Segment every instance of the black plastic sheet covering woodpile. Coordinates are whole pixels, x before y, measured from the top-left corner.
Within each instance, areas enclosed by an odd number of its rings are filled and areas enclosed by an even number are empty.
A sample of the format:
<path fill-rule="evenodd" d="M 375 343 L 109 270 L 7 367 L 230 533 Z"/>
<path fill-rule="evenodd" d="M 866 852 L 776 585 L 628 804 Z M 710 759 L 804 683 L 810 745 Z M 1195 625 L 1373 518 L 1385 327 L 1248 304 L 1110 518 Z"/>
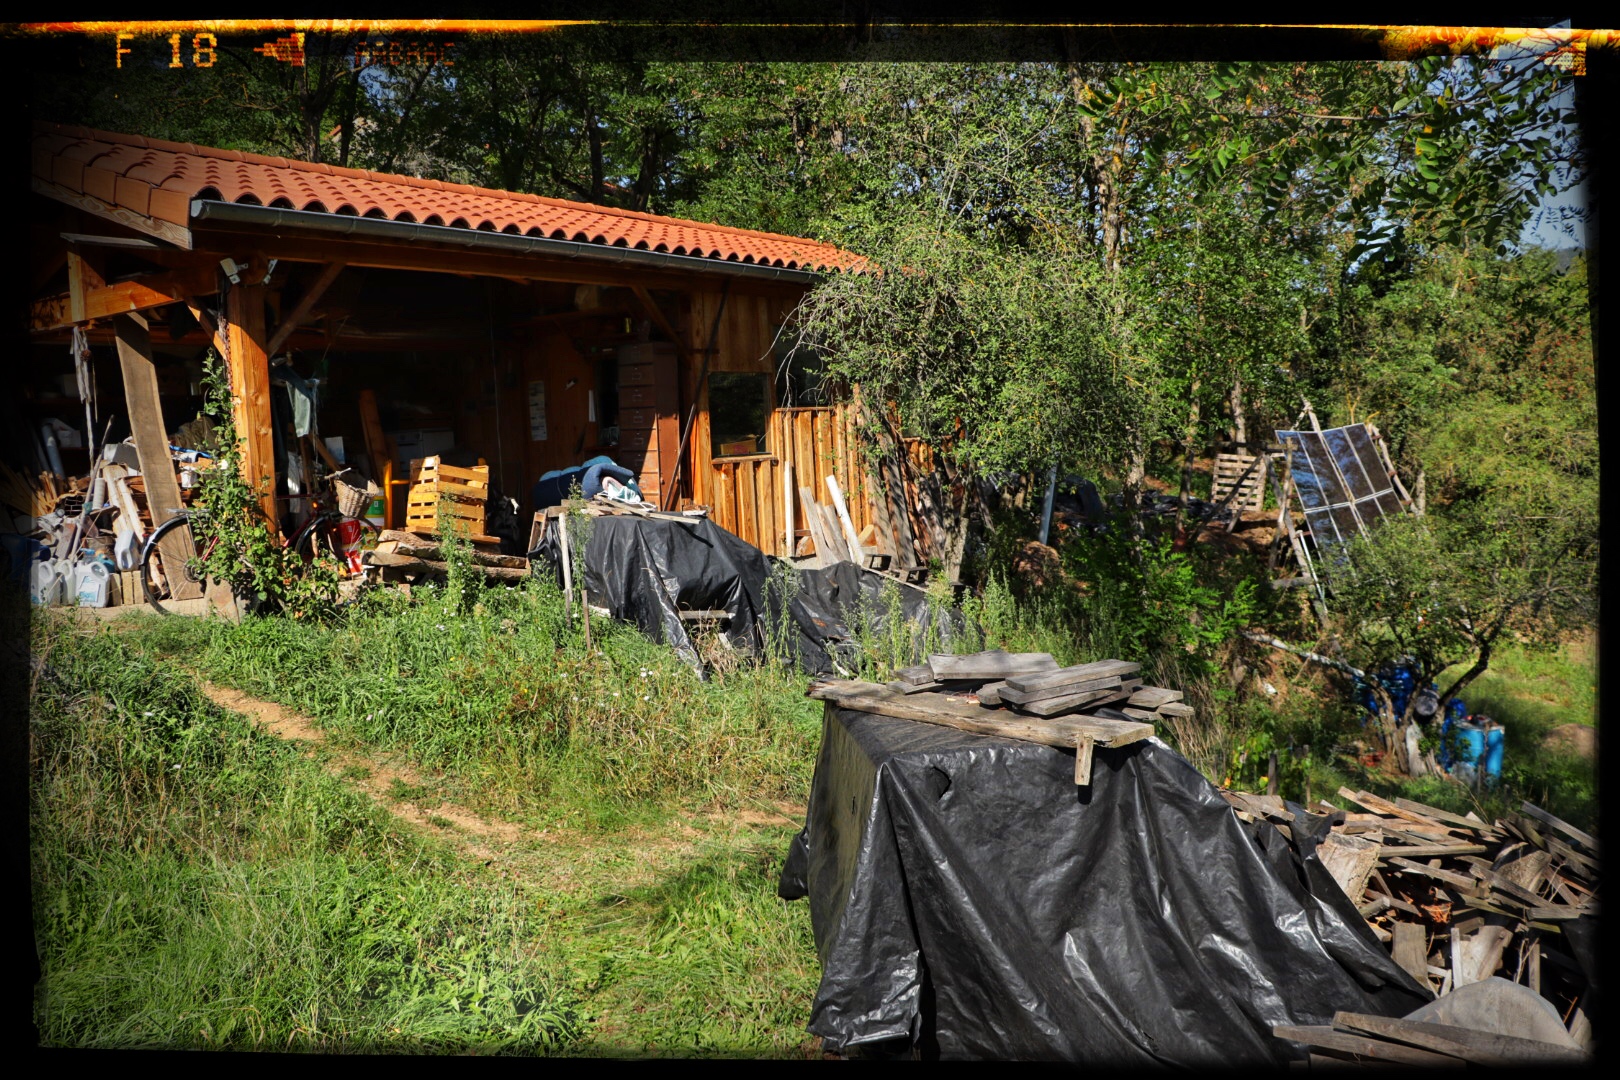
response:
<path fill-rule="evenodd" d="M 1300 819 L 1287 837 L 1266 822 L 1240 824 L 1217 789 L 1183 758 L 1154 738 L 1097 754 L 1089 787 L 1074 784 L 1074 752 L 828 706 L 806 823 L 790 850 L 778 892 L 788 900 L 807 896 L 823 974 L 807 1026 L 833 1053 L 902 1052 L 928 1059 L 1050 1060 L 1092 1064 L 1273 1065 L 1304 1057 L 1304 1047 L 1273 1037 L 1275 1025 L 1324 1025 L 1341 1010 L 1397 1018 L 1432 1000 L 1432 993 L 1395 964 L 1315 855 L 1309 818 Z"/>
<path fill-rule="evenodd" d="M 691 665 L 701 666 L 684 612 L 725 612 L 722 633 L 732 647 L 751 658 L 767 654 L 773 637 L 781 643 L 780 651 L 808 674 L 824 674 L 852 670 L 861 637 L 888 637 L 891 612 L 884 595 L 886 587 L 897 590 L 898 612 L 914 637 L 914 658 L 949 647 L 963 625 L 960 613 L 931 604 L 924 593 L 845 561 L 823 569 L 797 570 L 767 558 L 761 550 L 703 517 L 683 521 L 630 515 L 593 517 L 583 554 L 585 588 L 592 603 L 606 608 L 614 617 L 634 622 L 653 640 L 670 646 Z M 560 575 L 559 530 L 550 528 L 529 559 L 544 559 Z"/>

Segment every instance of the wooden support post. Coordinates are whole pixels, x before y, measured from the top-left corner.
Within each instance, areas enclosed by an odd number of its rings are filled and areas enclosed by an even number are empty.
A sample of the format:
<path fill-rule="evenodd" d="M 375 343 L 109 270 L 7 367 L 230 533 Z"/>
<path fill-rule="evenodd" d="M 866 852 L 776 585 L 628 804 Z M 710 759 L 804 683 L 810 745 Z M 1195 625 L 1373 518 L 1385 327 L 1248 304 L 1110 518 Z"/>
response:
<path fill-rule="evenodd" d="M 235 424 L 241 444 L 243 476 L 259 493 L 261 507 L 271 530 L 278 531 L 279 523 L 275 507 L 275 483 L 270 392 L 269 357 L 266 347 L 263 285 L 232 286 L 227 299 L 227 354 Z"/>
<path fill-rule="evenodd" d="M 375 479 L 383 489 L 385 502 L 385 520 L 390 528 L 394 526 L 393 460 L 388 441 L 382 429 L 375 393 L 371 388 L 360 390 L 359 403 L 363 434 Z"/>
<path fill-rule="evenodd" d="M 146 323 L 136 315 L 121 315 L 114 318 L 117 350 L 123 377 L 127 409 L 139 459 L 154 530 L 183 509 L 162 413 Z M 189 526 L 182 526 L 164 538 L 159 548 L 173 599 L 191 599 L 203 594 L 201 585 L 182 572 L 187 560 L 197 554 Z"/>
<path fill-rule="evenodd" d="M 1088 734 L 1083 734 L 1078 738 L 1075 768 L 1075 785 L 1080 786 L 1085 786 L 1090 784 L 1094 746 L 1094 738 Z"/>

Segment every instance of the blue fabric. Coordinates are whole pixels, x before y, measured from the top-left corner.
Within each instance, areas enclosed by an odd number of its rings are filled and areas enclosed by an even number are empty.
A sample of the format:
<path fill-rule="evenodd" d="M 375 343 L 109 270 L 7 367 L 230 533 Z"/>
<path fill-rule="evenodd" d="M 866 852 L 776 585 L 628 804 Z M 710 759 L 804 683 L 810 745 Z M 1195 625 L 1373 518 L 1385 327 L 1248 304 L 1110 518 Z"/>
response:
<path fill-rule="evenodd" d="M 631 471 L 618 465 L 609 459 L 589 466 L 586 470 L 582 485 L 585 498 L 593 498 L 603 490 L 602 477 L 608 476 L 626 484 L 633 484 L 634 475 Z"/>
<path fill-rule="evenodd" d="M 634 489 L 639 498 L 640 491 L 634 480 L 635 474 L 614 462 L 611 457 L 599 455 L 579 466 L 545 472 L 531 488 L 531 502 L 536 511 L 560 504 L 567 498 L 574 482 L 578 479 L 585 498 L 593 498 L 602 488 L 601 479 L 604 475 L 614 477 Z"/>

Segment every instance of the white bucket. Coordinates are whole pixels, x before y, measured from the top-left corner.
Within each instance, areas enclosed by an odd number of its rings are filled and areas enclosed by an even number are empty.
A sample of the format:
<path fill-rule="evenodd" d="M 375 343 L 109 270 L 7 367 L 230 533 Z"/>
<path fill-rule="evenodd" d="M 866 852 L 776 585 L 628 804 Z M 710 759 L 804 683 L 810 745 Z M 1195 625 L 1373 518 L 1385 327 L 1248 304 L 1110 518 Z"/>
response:
<path fill-rule="evenodd" d="M 97 559 L 79 563 L 75 569 L 75 583 L 78 605 L 90 607 L 104 607 L 108 605 L 110 593 L 110 575 L 106 564 Z"/>

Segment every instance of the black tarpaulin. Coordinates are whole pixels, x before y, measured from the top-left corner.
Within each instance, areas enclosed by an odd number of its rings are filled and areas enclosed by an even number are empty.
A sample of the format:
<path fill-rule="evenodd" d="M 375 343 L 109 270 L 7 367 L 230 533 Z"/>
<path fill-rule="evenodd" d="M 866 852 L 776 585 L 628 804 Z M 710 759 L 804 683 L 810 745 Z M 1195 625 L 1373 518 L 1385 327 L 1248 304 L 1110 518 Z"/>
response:
<path fill-rule="evenodd" d="M 933 603 L 921 592 L 845 561 L 824 569 L 795 570 L 703 517 L 680 521 L 631 515 L 609 515 L 585 519 L 590 524 L 569 534 L 575 544 L 588 530 L 583 557 L 585 586 L 592 603 L 605 607 L 616 618 L 635 622 L 652 640 L 667 644 L 695 667 L 700 661 L 679 611 L 726 611 L 726 642 L 752 658 L 773 652 L 809 673 L 824 674 L 853 669 L 853 654 L 862 635 L 870 639 L 891 637 L 894 613 L 906 624 L 915 663 L 929 647 L 946 652 L 963 625 L 960 614 Z M 553 527 L 529 559 L 544 559 L 560 574 L 559 531 Z"/>
<path fill-rule="evenodd" d="M 1319 864 L 1309 843 L 1293 850 L 1271 826 L 1263 849 L 1209 782 L 1178 754 L 1155 739 L 1095 754 L 1090 786 L 1075 786 L 1073 751 L 829 707 L 805 827 L 790 852 L 780 891 L 787 899 L 807 895 L 823 974 L 807 1028 L 836 1053 L 901 1037 L 924 1057 L 1198 1065 L 1275 1064 L 1303 1054 L 1269 1034 L 1273 1024 L 1327 1024 L 1337 1009 L 1400 1017 L 1432 998 L 1393 962 Z"/>

